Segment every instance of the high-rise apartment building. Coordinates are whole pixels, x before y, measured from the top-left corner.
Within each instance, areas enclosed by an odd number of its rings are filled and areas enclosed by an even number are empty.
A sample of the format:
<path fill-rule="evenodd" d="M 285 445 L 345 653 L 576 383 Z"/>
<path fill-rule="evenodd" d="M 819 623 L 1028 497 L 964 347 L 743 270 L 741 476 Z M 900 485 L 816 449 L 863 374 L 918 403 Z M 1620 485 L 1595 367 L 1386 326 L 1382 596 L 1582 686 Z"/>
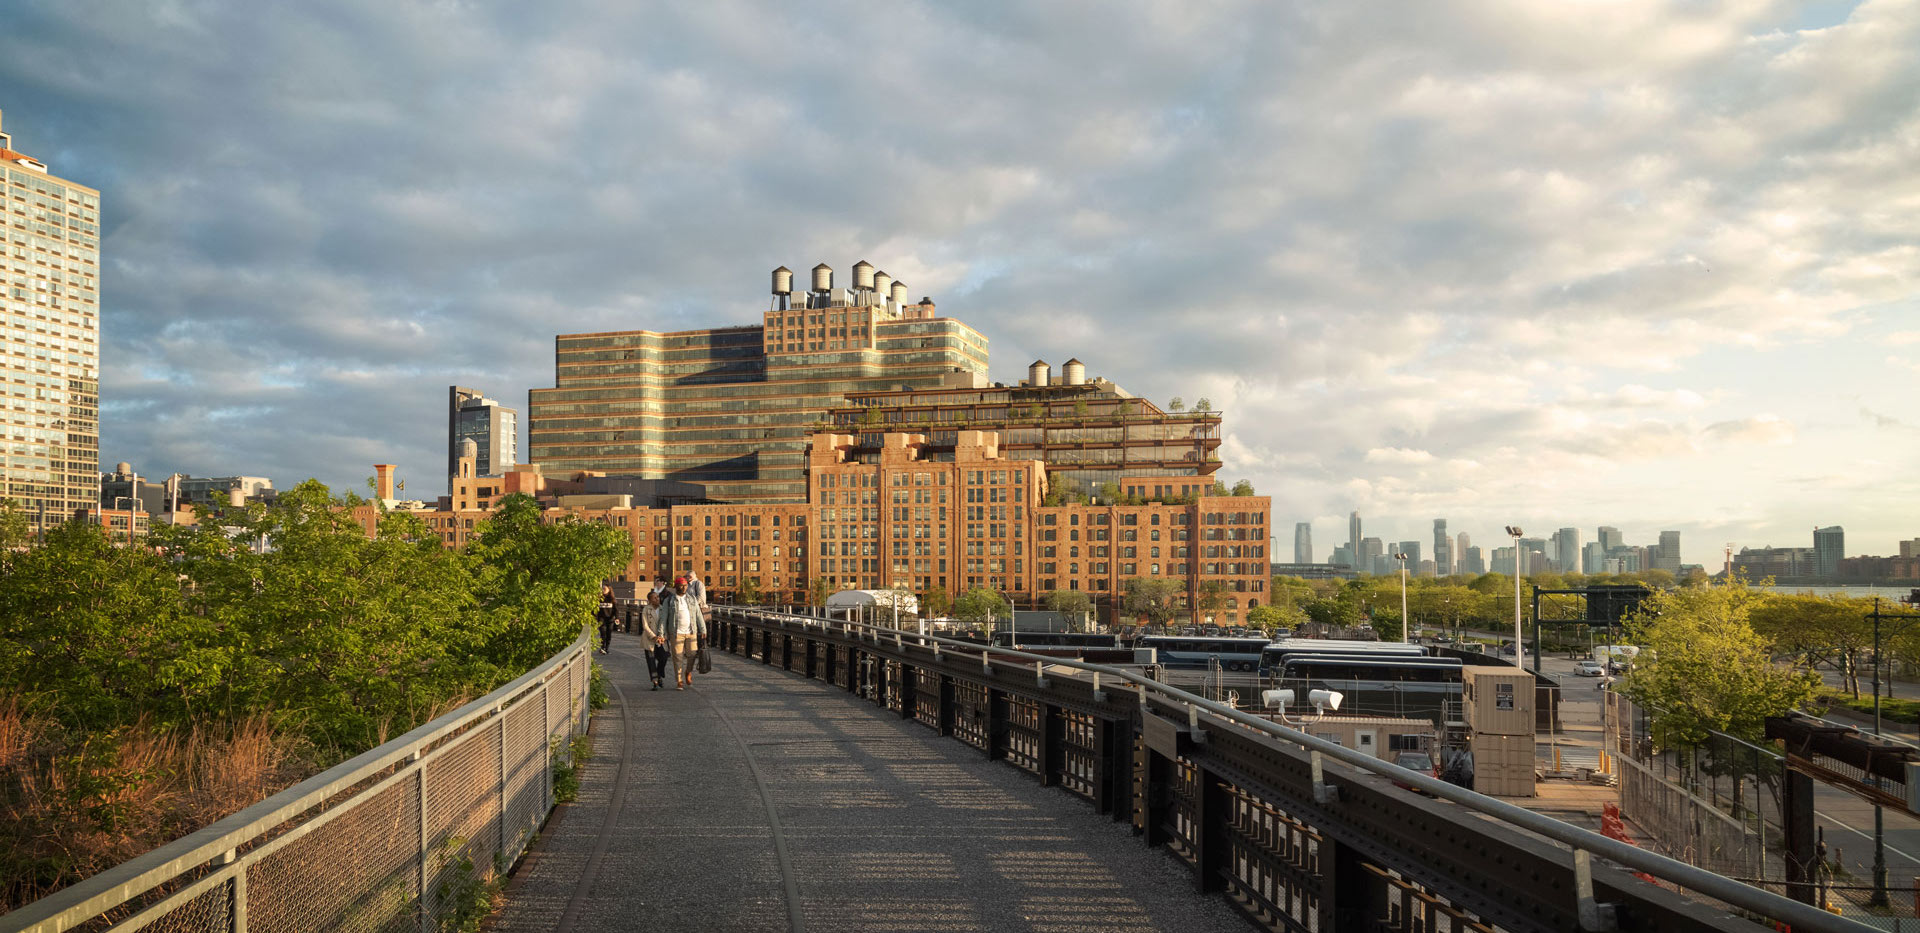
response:
<path fill-rule="evenodd" d="M 1580 549 L 1579 534 L 1576 528 L 1564 527 L 1557 530 L 1552 539 L 1553 569 L 1561 573 L 1570 573 L 1578 571 L 1580 567 Z"/>
<path fill-rule="evenodd" d="M 1433 523 L 1434 563 L 1435 576 L 1448 576 L 1454 572 L 1454 553 L 1451 539 L 1448 533 L 1446 519 L 1435 519 Z"/>
<path fill-rule="evenodd" d="M 853 266 L 853 288 L 834 287 L 832 269 L 823 263 L 812 270 L 811 289 L 797 291 L 786 267 L 773 270 L 771 305 L 757 325 L 673 332 L 636 330 L 557 336 L 555 387 L 530 391 L 529 461 L 551 471 L 590 470 L 702 483 L 712 498 L 739 502 L 804 500 L 809 438 L 852 393 L 928 388 L 986 388 L 987 339 L 960 321 L 936 316 L 932 299 L 910 302 L 904 284 L 862 262 Z"/>
<path fill-rule="evenodd" d="M 1294 544 L 1294 563 L 1301 564 L 1313 564 L 1313 550 L 1311 536 L 1311 522 L 1298 522 L 1295 527 Z"/>
<path fill-rule="evenodd" d="M 1623 535 L 1618 528 L 1610 526 L 1600 526 L 1597 530 L 1597 537 L 1603 552 L 1609 551 L 1624 545 Z"/>
<path fill-rule="evenodd" d="M 0 180 L 4 180 L 5 214 L 0 223 L 5 239 L 0 248 L 0 390 L 10 397 L 3 416 L 11 440 L 0 462 L 5 494 L 21 506 L 33 530 L 66 521 L 78 511 L 98 508 L 100 476 L 99 447 L 99 191 L 53 175 L 46 164 L 13 149 L 13 141 L 0 124 Z"/>
<path fill-rule="evenodd" d="M 1844 528 L 1838 525 L 1821 528 L 1817 528 L 1813 531 L 1815 572 L 1821 578 L 1831 578 L 1837 575 L 1840 561 L 1844 555 Z"/>
<path fill-rule="evenodd" d="M 458 471 L 459 459 L 466 441 L 473 440 L 476 451 L 475 476 L 503 475 L 519 462 L 518 431 L 518 412 L 486 397 L 479 390 L 451 385 L 449 396 L 448 477 L 453 477 Z"/>
<path fill-rule="evenodd" d="M 1349 554 L 1354 561 L 1353 565 L 1354 569 L 1363 571 L 1367 569 L 1366 558 L 1362 544 L 1362 523 L 1360 513 L 1355 509 L 1349 516 L 1349 538 L 1347 544 Z"/>

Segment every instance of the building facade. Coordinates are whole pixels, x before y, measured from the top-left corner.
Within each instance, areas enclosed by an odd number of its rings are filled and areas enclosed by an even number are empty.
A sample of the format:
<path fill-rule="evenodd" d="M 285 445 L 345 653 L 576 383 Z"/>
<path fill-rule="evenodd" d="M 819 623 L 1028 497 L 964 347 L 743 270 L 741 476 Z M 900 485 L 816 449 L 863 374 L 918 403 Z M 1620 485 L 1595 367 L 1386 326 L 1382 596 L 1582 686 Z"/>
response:
<path fill-rule="evenodd" d="M 1295 527 L 1293 563 L 1300 565 L 1309 565 L 1314 564 L 1310 522 L 1297 522 Z"/>
<path fill-rule="evenodd" d="M 937 317 L 932 300 L 907 301 L 905 286 L 863 262 L 855 265 L 854 288 L 834 288 L 831 268 L 815 266 L 811 290 L 795 291 L 790 270 L 774 270 L 772 304 L 759 325 L 675 332 L 633 331 L 561 335 L 556 338 L 555 387 L 530 391 L 528 459 L 554 472 L 586 470 L 701 483 L 714 498 L 735 502 L 803 501 L 807 491 L 808 439 L 851 394 L 914 388 L 983 388 L 988 358 L 986 339 L 961 321 Z"/>
<path fill-rule="evenodd" d="M 812 588 L 879 590 L 903 588 L 923 596 L 936 588 L 954 596 L 978 586 L 994 589 L 1024 608 L 1038 608 L 1052 590 L 1087 592 L 1104 620 L 1118 622 L 1129 579 L 1162 578 L 1179 582 L 1191 620 L 1238 623 L 1267 597 L 1269 497 L 1208 495 L 1210 483 L 1187 476 L 1127 480 L 1125 503 L 1085 502 L 1045 505 L 1049 469 L 1045 463 L 1003 458 L 993 432 L 965 431 L 950 448 L 913 433 L 886 434 L 875 457 L 852 435 L 818 434 L 809 439 L 805 501 L 639 505 L 615 495 L 589 495 L 593 474 L 548 478 L 537 465 L 523 466 L 501 477 L 459 477 L 457 493 L 420 516 L 448 546 L 466 545 L 502 495 L 524 492 L 548 503 L 553 520 L 570 515 L 624 529 L 636 548 L 622 579 L 636 582 L 698 571 L 716 593 L 733 594 L 748 586 L 772 597 L 802 602 Z M 380 512 L 370 503 L 355 514 L 370 531 Z M 1157 502 L 1150 491 L 1158 486 L 1176 490 Z"/>
<path fill-rule="evenodd" d="M 13 148 L 12 138 L 0 123 L 0 181 L 4 181 L 4 265 L 0 265 L 0 388 L 10 397 L 3 416 L 10 438 L 0 463 L 5 495 L 19 504 L 34 531 L 98 508 L 100 475 L 99 448 L 99 191 L 53 175 L 47 165 Z"/>
<path fill-rule="evenodd" d="M 1433 537 L 1434 551 L 1433 558 L 1435 575 L 1444 577 L 1453 574 L 1455 561 L 1454 555 L 1453 542 L 1448 533 L 1447 519 L 1435 519 L 1433 523 Z"/>
<path fill-rule="evenodd" d="M 449 386 L 449 419 L 447 475 L 451 478 L 457 474 L 465 442 L 472 441 L 476 451 L 476 475 L 500 475 L 509 471 L 520 462 L 518 439 L 518 412 L 486 397 L 479 390 L 458 386 Z"/>
<path fill-rule="evenodd" d="M 1838 525 L 1814 529 L 1813 535 L 1813 546 L 1815 565 L 1815 574 L 1823 578 L 1833 578 L 1838 576 L 1840 562 L 1844 556 L 1844 528 Z"/>

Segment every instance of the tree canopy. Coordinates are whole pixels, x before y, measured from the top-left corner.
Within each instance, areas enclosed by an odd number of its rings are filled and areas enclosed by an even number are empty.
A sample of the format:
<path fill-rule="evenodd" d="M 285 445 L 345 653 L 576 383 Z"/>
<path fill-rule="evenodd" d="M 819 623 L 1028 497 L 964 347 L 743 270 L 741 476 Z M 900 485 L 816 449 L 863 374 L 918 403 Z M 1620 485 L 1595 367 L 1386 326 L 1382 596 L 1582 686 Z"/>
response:
<path fill-rule="evenodd" d="M 1666 590 L 1648 597 L 1627 624 L 1627 637 L 1646 650 L 1637 666 L 1625 679 L 1623 689 L 1633 700 L 1651 710 L 1654 741 L 1663 746 L 1698 745 L 1707 740 L 1709 730 L 1722 731 L 1748 741 L 1763 741 L 1765 717 L 1780 715 L 1810 700 L 1819 682 L 1813 674 L 1775 666 L 1766 639 L 1755 630 L 1751 614 L 1763 595 L 1740 583 L 1733 585 Z"/>

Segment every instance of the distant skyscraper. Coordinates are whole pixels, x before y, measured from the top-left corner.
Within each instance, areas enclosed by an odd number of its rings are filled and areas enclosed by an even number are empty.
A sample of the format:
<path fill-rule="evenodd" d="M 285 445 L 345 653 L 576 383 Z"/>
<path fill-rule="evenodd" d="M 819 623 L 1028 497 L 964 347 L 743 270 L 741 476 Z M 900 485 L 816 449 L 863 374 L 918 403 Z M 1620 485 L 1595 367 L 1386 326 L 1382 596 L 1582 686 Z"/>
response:
<path fill-rule="evenodd" d="M 475 476 L 486 476 L 507 473 L 519 460 L 517 412 L 485 397 L 478 390 L 457 386 L 449 386 L 448 477 L 457 473 L 461 449 L 465 440 L 474 440 L 477 450 Z"/>
<path fill-rule="evenodd" d="M 1571 573 L 1580 571 L 1579 534 L 1575 527 L 1563 527 L 1556 532 L 1553 538 L 1553 564 L 1556 571 L 1563 573 Z"/>
<path fill-rule="evenodd" d="M 1680 532 L 1675 530 L 1665 530 L 1660 533 L 1658 545 L 1651 556 L 1652 569 L 1678 573 L 1681 559 L 1680 546 Z"/>
<path fill-rule="evenodd" d="M 1365 570 L 1362 543 L 1362 523 L 1360 513 L 1356 510 L 1350 513 L 1349 522 L 1349 539 L 1347 543 L 1349 551 L 1355 562 L 1355 569 Z"/>
<path fill-rule="evenodd" d="M 1460 552 L 1461 556 L 1457 568 L 1457 573 L 1477 575 L 1486 573 L 1487 569 L 1481 548 L 1469 545 L 1463 545 Z M 1462 539 L 1466 536 L 1462 532 Z"/>
<path fill-rule="evenodd" d="M 1404 553 L 1408 555 L 1408 567 L 1410 572 L 1417 568 L 1422 559 L 1422 544 L 1418 541 L 1403 541 L 1396 544 L 1396 553 Z"/>
<path fill-rule="evenodd" d="M 1385 554 L 1383 542 L 1378 537 L 1369 537 L 1361 539 L 1359 551 L 1356 556 L 1357 562 L 1354 568 L 1371 573 L 1380 573 L 1380 562 Z"/>
<path fill-rule="evenodd" d="M 0 177 L 13 212 L 0 217 L 12 274 L 0 282 L 0 343 L 0 380 L 15 397 L 8 418 L 12 436 L 7 456 L 0 458 L 0 494 L 14 499 L 34 531 L 66 522 L 79 510 L 100 509 L 99 359 L 100 204 L 98 191 L 52 175 L 46 165 L 12 148 L 11 136 L 0 131 Z"/>
<path fill-rule="evenodd" d="M 1334 548 L 1330 554 L 1328 563 L 1333 566 L 1346 567 L 1352 569 L 1357 569 L 1357 562 L 1345 544 Z"/>
<path fill-rule="evenodd" d="M 1840 561 L 1844 555 L 1844 532 L 1841 525 L 1814 529 L 1814 552 L 1815 574 L 1823 578 L 1831 578 L 1837 575 Z"/>
<path fill-rule="evenodd" d="M 1582 573 L 1591 575 L 1602 573 L 1606 554 L 1605 548 L 1600 541 L 1593 541 L 1583 546 L 1581 567 Z"/>
<path fill-rule="evenodd" d="M 1434 554 L 1433 555 L 1435 576 L 1447 576 L 1453 574 L 1454 554 L 1451 540 L 1448 534 L 1446 519 L 1435 519 L 1433 525 Z"/>
<path fill-rule="evenodd" d="M 1610 526 L 1600 526 L 1597 530 L 1597 537 L 1604 552 L 1624 545 L 1623 536 L 1618 528 Z"/>
<path fill-rule="evenodd" d="M 1313 551 L 1311 537 L 1311 524 L 1307 522 L 1298 522 L 1295 527 L 1294 548 L 1294 562 L 1300 564 L 1313 564 Z"/>

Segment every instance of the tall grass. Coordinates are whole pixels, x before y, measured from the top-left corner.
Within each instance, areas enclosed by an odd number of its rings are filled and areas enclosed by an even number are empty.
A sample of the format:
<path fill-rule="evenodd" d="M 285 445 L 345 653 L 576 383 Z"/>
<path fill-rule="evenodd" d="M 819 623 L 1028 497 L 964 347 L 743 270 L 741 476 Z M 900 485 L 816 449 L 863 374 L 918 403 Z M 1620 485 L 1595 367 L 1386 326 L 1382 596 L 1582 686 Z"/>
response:
<path fill-rule="evenodd" d="M 277 731 L 265 715 L 164 731 L 144 721 L 104 734 L 75 737 L 48 719 L 24 714 L 16 697 L 0 698 L 0 880 L 0 911 L 12 909 L 199 828 L 297 782 L 320 766 L 324 759 L 303 736 Z"/>

